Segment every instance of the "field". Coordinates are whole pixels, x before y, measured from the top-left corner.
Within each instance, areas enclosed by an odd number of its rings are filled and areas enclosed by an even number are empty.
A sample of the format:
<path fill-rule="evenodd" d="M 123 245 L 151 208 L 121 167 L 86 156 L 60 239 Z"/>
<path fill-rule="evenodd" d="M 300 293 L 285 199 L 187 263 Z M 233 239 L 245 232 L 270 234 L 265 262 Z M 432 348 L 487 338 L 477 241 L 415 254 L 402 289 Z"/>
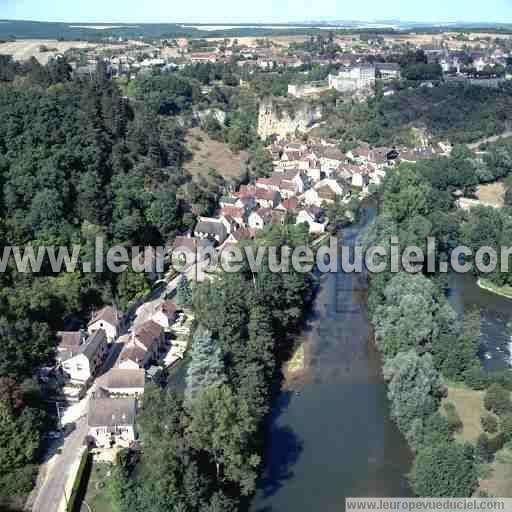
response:
<path fill-rule="evenodd" d="M 255 37 L 239 37 L 231 38 L 230 42 L 237 40 L 239 46 L 248 46 L 246 47 L 254 48 L 258 46 L 257 41 L 265 40 L 269 41 L 277 46 L 282 46 L 287 47 L 294 43 L 300 43 L 305 41 L 309 39 L 309 36 L 299 35 L 290 35 L 286 36 L 273 36 L 265 37 L 267 36 Z M 222 38 L 217 37 L 215 38 L 206 38 L 212 41 L 217 41 Z"/>
<path fill-rule="evenodd" d="M 459 432 L 455 434 L 456 439 L 461 442 L 470 442 L 474 443 L 482 432 L 480 418 L 485 412 L 483 401 L 483 392 L 463 388 L 448 386 L 448 397 L 444 400 L 454 404 L 463 424 L 463 429 Z"/>
<path fill-rule="evenodd" d="M 186 146 L 193 155 L 192 159 L 186 163 L 184 167 L 194 176 L 206 175 L 209 169 L 214 168 L 225 178 L 238 178 L 242 173 L 247 157 L 247 153 L 242 151 L 238 154 L 233 153 L 225 143 L 213 140 L 203 131 L 199 128 L 193 128 L 188 131 L 186 138 Z"/>
<path fill-rule="evenodd" d="M 479 186 L 476 194 L 479 200 L 486 204 L 492 205 L 497 208 L 500 208 L 504 206 L 504 202 L 505 194 L 506 190 L 502 182 L 496 182 L 488 184 Z"/>
<path fill-rule="evenodd" d="M 14 42 L 0 43 L 0 54 L 12 55 L 14 60 L 27 60 L 33 56 L 42 64 L 46 64 L 51 57 L 58 53 L 63 53 L 72 48 L 93 48 L 92 44 L 82 41 L 72 41 L 60 42 L 56 40 L 30 40 L 19 40 Z M 43 45 L 48 48 L 57 50 L 58 51 L 40 52 L 40 47 Z"/>

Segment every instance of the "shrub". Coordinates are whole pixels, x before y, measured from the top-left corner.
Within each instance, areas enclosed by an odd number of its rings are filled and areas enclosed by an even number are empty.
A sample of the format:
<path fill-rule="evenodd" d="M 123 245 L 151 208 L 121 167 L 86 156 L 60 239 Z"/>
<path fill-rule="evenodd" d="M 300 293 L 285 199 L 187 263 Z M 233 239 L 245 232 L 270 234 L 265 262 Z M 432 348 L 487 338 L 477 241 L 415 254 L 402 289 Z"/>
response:
<path fill-rule="evenodd" d="M 492 461 L 494 454 L 493 447 L 489 438 L 487 434 L 482 433 L 478 438 L 476 445 L 476 454 L 482 461 L 487 463 Z"/>
<path fill-rule="evenodd" d="M 500 416 L 511 412 L 510 392 L 508 391 L 499 384 L 492 384 L 487 390 L 484 397 L 484 405 L 486 409 L 495 413 Z"/>
<path fill-rule="evenodd" d="M 475 390 L 481 390 L 485 389 L 488 384 L 488 377 L 485 371 L 480 367 L 475 367 L 468 370 L 464 373 L 464 382 L 471 388 Z"/>
<path fill-rule="evenodd" d="M 450 432 L 453 433 L 458 431 L 462 429 L 463 424 L 458 413 L 454 404 L 447 401 L 444 405 L 444 407 Z"/>
<path fill-rule="evenodd" d="M 512 415 L 506 415 L 501 418 L 500 419 L 500 427 L 504 437 L 507 442 L 512 440 Z"/>
<path fill-rule="evenodd" d="M 497 432 L 498 428 L 498 421 L 496 417 L 494 415 L 490 414 L 486 414 L 481 417 L 481 423 L 483 428 L 485 432 L 493 434 Z"/>

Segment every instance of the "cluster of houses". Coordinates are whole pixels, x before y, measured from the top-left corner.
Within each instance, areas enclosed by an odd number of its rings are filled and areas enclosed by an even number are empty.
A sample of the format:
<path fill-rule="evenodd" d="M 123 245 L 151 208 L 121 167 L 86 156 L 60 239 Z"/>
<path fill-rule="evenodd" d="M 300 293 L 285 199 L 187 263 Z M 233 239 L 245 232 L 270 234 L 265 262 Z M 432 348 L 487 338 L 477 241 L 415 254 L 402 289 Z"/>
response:
<path fill-rule="evenodd" d="M 94 383 L 87 415 L 89 430 L 89 441 L 97 447 L 128 446 L 135 441 L 134 421 L 137 408 L 137 402 L 143 394 L 146 380 L 153 378 L 156 374 L 154 363 L 170 353 L 171 343 L 166 335 L 181 319 L 183 315 L 172 301 L 164 300 L 156 306 L 149 319 L 135 326 L 126 333 L 122 334 L 126 327 L 126 320 L 121 312 L 113 306 L 107 306 L 96 312 L 85 330 L 71 331 L 62 331 L 57 333 L 56 368 L 65 381 L 64 392 L 68 400 L 72 401 L 82 398 L 86 390 Z M 174 356 L 173 362 L 183 357 L 186 347 L 180 346 L 180 353 Z M 107 358 L 114 356 L 117 358 L 114 365 L 106 364 Z M 113 366 L 109 371 L 102 373 L 109 366 Z"/>
<path fill-rule="evenodd" d="M 273 159 L 274 170 L 270 176 L 256 179 L 253 183 L 241 185 L 236 192 L 226 194 L 220 198 L 218 214 L 213 217 L 200 217 L 192 234 L 175 239 L 174 247 L 187 247 L 194 252 L 201 245 L 215 245 L 221 250 L 226 246 L 254 238 L 258 232 L 272 225 L 283 225 L 287 223 L 306 224 L 311 235 L 320 235 L 325 232 L 329 221 L 326 215 L 326 206 L 338 201 L 348 203 L 354 191 L 366 195 L 371 184 L 379 185 L 389 169 L 400 161 L 413 162 L 440 154 L 447 154 L 452 148 L 443 144 L 412 149 L 382 148 L 371 148 L 365 144 L 344 154 L 334 142 L 322 140 L 317 143 L 308 143 L 297 141 L 280 140 L 267 148 Z"/>

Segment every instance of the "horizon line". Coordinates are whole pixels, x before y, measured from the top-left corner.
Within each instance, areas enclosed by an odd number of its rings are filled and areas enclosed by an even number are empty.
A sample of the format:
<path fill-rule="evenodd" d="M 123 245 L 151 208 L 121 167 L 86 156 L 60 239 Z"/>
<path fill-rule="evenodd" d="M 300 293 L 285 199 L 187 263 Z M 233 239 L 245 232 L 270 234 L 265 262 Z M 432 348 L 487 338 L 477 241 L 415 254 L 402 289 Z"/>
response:
<path fill-rule="evenodd" d="M 400 23 L 413 23 L 427 27 L 452 25 L 457 26 L 472 25 L 477 27 L 481 24 L 486 25 L 498 26 L 503 25 L 512 25 L 512 20 L 508 21 L 470 21 L 458 20 L 452 21 L 448 20 L 438 21 L 422 21 L 415 19 L 406 19 L 396 18 L 364 20 L 362 19 L 327 19 L 327 18 L 308 21 L 301 20 L 275 21 L 270 20 L 264 21 L 228 21 L 224 22 L 216 21 L 119 21 L 75 21 L 27 19 L 0 18 L 0 22 L 19 22 L 42 23 L 74 24 L 79 23 L 85 25 L 184 25 L 211 26 L 228 26 L 251 25 L 255 26 L 266 25 L 278 25 L 282 26 L 291 25 L 298 25 L 302 28 L 314 28 L 314 24 L 323 25 L 332 23 L 334 27 L 345 28 L 354 28 L 352 27 L 344 27 L 342 23 L 380 24 L 384 26 L 380 28 L 393 28 L 393 24 Z"/>

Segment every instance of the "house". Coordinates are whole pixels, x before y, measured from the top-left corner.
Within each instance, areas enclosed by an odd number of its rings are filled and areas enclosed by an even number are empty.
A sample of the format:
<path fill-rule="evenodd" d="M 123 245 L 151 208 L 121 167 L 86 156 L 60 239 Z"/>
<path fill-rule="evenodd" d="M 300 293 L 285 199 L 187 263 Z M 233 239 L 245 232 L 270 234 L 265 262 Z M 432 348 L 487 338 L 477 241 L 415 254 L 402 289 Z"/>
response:
<path fill-rule="evenodd" d="M 316 184 L 314 188 L 318 190 L 324 187 L 328 187 L 329 188 L 334 192 L 336 196 L 342 196 L 344 193 L 343 187 L 334 179 L 324 179 L 322 180 Z"/>
<path fill-rule="evenodd" d="M 377 75 L 383 80 L 399 80 L 401 77 L 400 65 L 397 63 L 391 63 L 379 62 L 375 63 L 376 71 Z"/>
<path fill-rule="evenodd" d="M 351 174 L 353 175 L 352 176 L 352 186 L 358 188 L 364 188 L 368 186 L 370 179 L 369 172 L 365 169 L 361 169 Z"/>
<path fill-rule="evenodd" d="M 90 334 L 88 339 L 75 349 L 71 348 L 65 352 L 61 351 L 58 356 L 62 370 L 70 379 L 74 383 L 86 385 L 96 376 L 107 356 L 109 347 L 106 333 L 104 329 L 99 329 Z"/>
<path fill-rule="evenodd" d="M 247 217 L 245 208 L 236 206 L 224 206 L 220 211 L 220 216 L 226 218 L 231 218 L 237 223 L 239 227 L 243 227 L 245 225 Z M 228 232 L 231 233 L 231 231 Z"/>
<path fill-rule="evenodd" d="M 302 209 L 298 214 L 296 220 L 296 224 L 307 223 L 309 228 L 309 233 L 314 234 L 324 233 L 326 228 L 327 222 L 323 209 L 316 207 L 309 207 L 311 208 Z"/>
<path fill-rule="evenodd" d="M 151 318 L 154 322 L 161 326 L 165 331 L 169 330 L 176 320 L 178 315 L 178 309 L 175 303 L 170 300 L 165 300 L 159 304 Z"/>
<path fill-rule="evenodd" d="M 266 190 L 261 188 L 257 188 L 255 196 L 258 204 L 261 208 L 268 208 L 272 209 L 276 207 L 281 201 L 281 197 L 278 191 Z"/>
<path fill-rule="evenodd" d="M 194 236 L 198 238 L 203 239 L 213 240 L 220 244 L 227 238 L 228 233 L 225 225 L 221 220 L 216 218 L 200 217 L 198 222 L 194 230 Z"/>
<path fill-rule="evenodd" d="M 249 227 L 256 230 L 260 230 L 269 225 L 284 225 L 286 213 L 281 210 L 275 210 L 268 208 L 261 208 L 251 213 L 249 217 Z"/>
<path fill-rule="evenodd" d="M 303 194 L 306 185 L 300 169 L 286 169 L 284 170 L 277 170 L 272 174 L 272 179 L 279 180 L 279 186 L 278 190 L 282 193 L 280 194 L 284 196 L 287 190 L 291 190 L 295 194 Z"/>
<path fill-rule="evenodd" d="M 329 173 L 329 171 L 338 168 L 339 165 L 348 162 L 348 157 L 342 151 L 335 147 L 323 146 L 315 146 L 314 151 L 314 155 L 318 158 L 320 162 L 321 170 L 325 173 Z"/>
<path fill-rule="evenodd" d="M 150 361 L 146 357 L 148 352 L 143 348 L 139 346 L 131 339 L 126 343 L 120 355 L 119 360 L 118 367 L 121 369 L 135 369 L 144 368 Z"/>
<path fill-rule="evenodd" d="M 323 201 L 320 197 L 318 192 L 315 188 L 311 188 L 306 191 L 300 198 L 302 202 L 309 206 L 316 206 L 320 207 L 321 206 Z"/>
<path fill-rule="evenodd" d="M 177 236 L 174 241 L 171 247 L 171 250 L 175 250 L 180 249 L 180 250 L 187 249 L 194 254 L 196 254 L 198 250 L 203 247 L 211 246 L 213 245 L 213 241 L 206 239 L 201 239 L 193 238 L 190 234 L 186 236 Z"/>
<path fill-rule="evenodd" d="M 233 196 L 222 196 L 219 200 L 219 204 L 221 208 L 228 207 L 234 207 L 237 201 L 237 197 Z"/>
<path fill-rule="evenodd" d="M 297 197 L 290 197 L 292 198 L 284 199 L 281 204 L 276 207 L 277 210 L 281 210 L 290 213 L 295 213 L 298 207 L 299 201 Z"/>
<path fill-rule="evenodd" d="M 97 386 L 106 391 L 110 396 L 114 395 L 119 396 L 133 396 L 138 397 L 143 395 L 145 382 L 145 370 L 137 368 L 138 369 L 129 369 L 114 368 L 98 379 Z"/>
<path fill-rule="evenodd" d="M 120 355 L 119 368 L 127 369 L 147 367 L 153 361 L 159 358 L 164 344 L 164 330 L 158 323 L 153 320 L 149 320 L 136 327 L 129 341 L 125 345 Z"/>
<path fill-rule="evenodd" d="M 255 238 L 256 234 L 255 229 L 248 227 L 238 229 L 238 230 L 230 234 L 224 243 L 219 247 L 219 251 L 223 252 L 222 251 L 229 246 L 235 245 L 242 241 L 247 240 L 251 240 Z"/>
<path fill-rule="evenodd" d="M 92 397 L 89 403 L 89 406 L 87 419 L 88 423 L 88 435 L 95 445 L 99 448 L 111 448 L 115 446 L 128 447 L 136 440 L 135 427 L 135 418 L 137 410 L 137 401 L 133 398 L 100 398 Z"/>
<path fill-rule="evenodd" d="M 211 52 L 196 52 L 190 54 L 190 59 L 192 63 L 216 63 L 218 58 L 218 54 Z"/>
<path fill-rule="evenodd" d="M 72 355 L 80 352 L 81 346 L 85 341 L 87 336 L 84 331 L 59 331 L 57 334 L 56 360 L 59 365 L 64 360 L 69 359 Z"/>
<path fill-rule="evenodd" d="M 115 340 L 119 335 L 123 317 L 122 313 L 116 308 L 112 306 L 106 306 L 95 313 L 88 325 L 88 332 L 91 334 L 98 330 L 102 329 L 105 331 L 108 341 L 111 342 Z"/>

